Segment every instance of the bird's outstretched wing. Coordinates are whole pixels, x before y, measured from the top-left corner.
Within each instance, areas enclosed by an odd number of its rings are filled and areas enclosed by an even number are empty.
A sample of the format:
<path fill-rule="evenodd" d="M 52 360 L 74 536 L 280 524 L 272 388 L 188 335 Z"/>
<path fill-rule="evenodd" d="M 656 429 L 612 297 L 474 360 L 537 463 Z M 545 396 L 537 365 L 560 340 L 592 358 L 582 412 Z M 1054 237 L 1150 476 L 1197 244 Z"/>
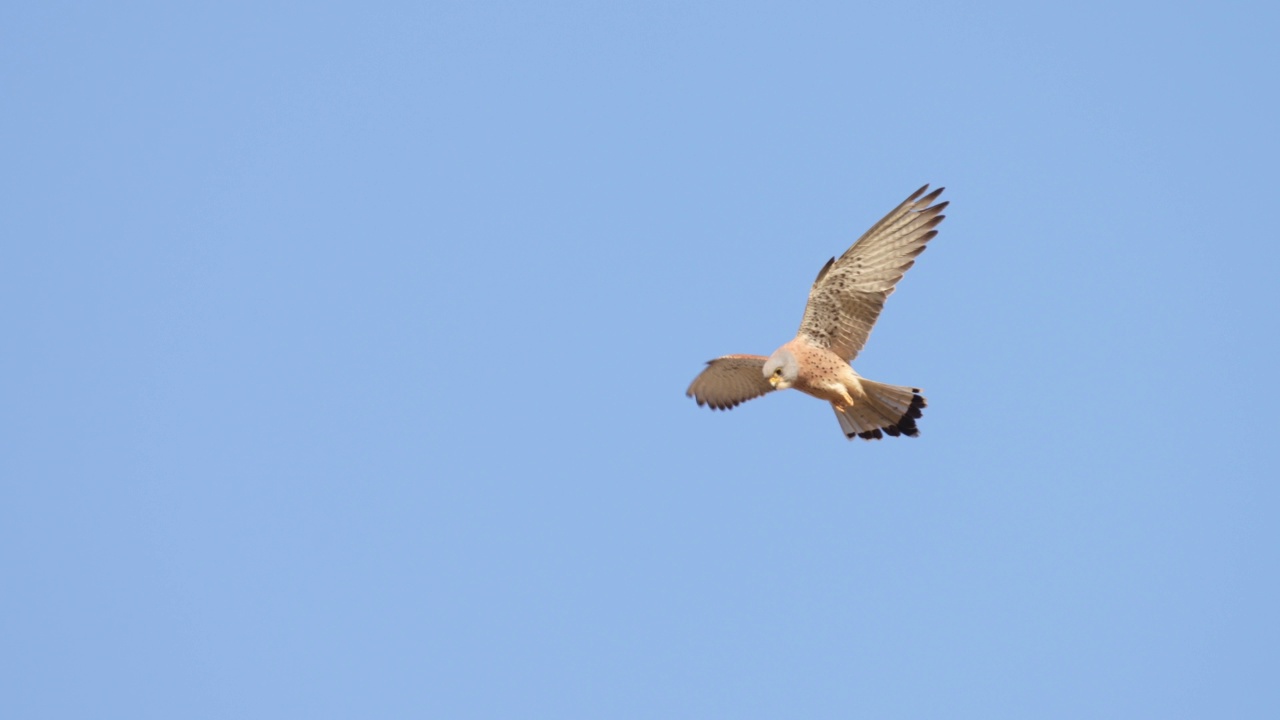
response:
<path fill-rule="evenodd" d="M 925 185 L 873 226 L 838 259 L 834 258 L 822 268 L 811 290 L 799 333 L 815 345 L 826 348 L 848 361 L 853 360 L 863 347 L 888 297 L 905 272 L 924 249 L 927 242 L 937 235 L 936 226 L 946 217 L 941 214 L 948 202 L 931 205 L 942 192 L 943 187 L 925 195 L 929 185 Z"/>
<path fill-rule="evenodd" d="M 695 398 L 699 406 L 708 405 L 713 409 L 728 410 L 746 401 L 773 391 L 773 387 L 763 375 L 763 366 L 768 358 L 754 355 L 728 355 L 709 361 L 706 368 L 695 378 L 687 390 L 686 395 Z"/>

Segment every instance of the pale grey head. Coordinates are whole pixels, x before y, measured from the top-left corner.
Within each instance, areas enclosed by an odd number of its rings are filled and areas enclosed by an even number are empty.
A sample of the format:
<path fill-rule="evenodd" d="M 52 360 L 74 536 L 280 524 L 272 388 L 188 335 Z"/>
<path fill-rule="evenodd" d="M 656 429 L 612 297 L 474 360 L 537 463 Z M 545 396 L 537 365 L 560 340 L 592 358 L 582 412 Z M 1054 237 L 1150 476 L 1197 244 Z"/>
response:
<path fill-rule="evenodd" d="M 798 376 L 799 365 L 795 357 L 788 349 L 778 349 L 766 362 L 763 367 L 763 375 L 776 390 L 783 390 L 792 387 Z"/>

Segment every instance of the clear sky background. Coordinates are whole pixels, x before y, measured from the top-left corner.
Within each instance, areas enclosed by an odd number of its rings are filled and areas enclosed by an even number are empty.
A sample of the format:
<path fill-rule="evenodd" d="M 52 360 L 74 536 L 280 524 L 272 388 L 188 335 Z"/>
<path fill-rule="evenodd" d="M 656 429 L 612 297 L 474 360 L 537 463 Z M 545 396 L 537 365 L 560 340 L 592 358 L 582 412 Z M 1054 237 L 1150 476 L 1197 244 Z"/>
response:
<path fill-rule="evenodd" d="M 1276 230 L 1280 47 L 1275 4 L 1029 3 L 9 3 L 0 12 L 0 393 L 0 715 L 6 718 L 1280 718 L 1280 453 L 1276 452 L 1280 245 Z M 713 414 L 682 395 L 706 359 L 731 352 L 769 353 L 795 333 L 814 274 L 922 183 L 947 186 L 948 221 L 889 303 L 856 368 L 869 378 L 926 389 L 921 438 L 848 443 L 825 404 L 790 391 Z"/>

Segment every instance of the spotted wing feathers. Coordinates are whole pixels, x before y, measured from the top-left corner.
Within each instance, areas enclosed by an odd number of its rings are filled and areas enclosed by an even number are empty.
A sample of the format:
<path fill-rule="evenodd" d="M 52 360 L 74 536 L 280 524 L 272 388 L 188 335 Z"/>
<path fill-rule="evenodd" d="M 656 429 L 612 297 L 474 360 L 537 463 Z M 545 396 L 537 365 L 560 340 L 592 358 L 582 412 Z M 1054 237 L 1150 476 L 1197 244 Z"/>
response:
<path fill-rule="evenodd" d="M 928 184 L 918 190 L 870 229 L 841 256 L 827 263 L 819 274 L 812 288 L 799 333 L 815 345 L 829 349 L 850 362 L 862 349 L 887 299 L 903 275 L 914 263 L 914 258 L 924 251 L 926 243 L 938 234 L 936 228 L 946 216 L 941 214 L 948 202 L 931 205 L 942 192 L 942 187 L 926 195 Z"/>
<path fill-rule="evenodd" d="M 752 355 L 728 355 L 709 361 L 706 368 L 695 378 L 685 394 L 696 399 L 698 406 L 707 405 L 716 410 L 728 410 L 746 401 L 773 391 L 773 387 L 762 374 L 767 357 Z"/>

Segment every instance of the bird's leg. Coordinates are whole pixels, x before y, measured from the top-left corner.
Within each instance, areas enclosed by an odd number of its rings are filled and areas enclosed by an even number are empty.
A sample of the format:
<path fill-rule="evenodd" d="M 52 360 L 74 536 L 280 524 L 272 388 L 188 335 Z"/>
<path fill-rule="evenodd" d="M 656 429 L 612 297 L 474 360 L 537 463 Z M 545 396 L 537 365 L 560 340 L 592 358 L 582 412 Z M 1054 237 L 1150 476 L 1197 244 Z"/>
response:
<path fill-rule="evenodd" d="M 849 393 L 847 388 L 841 385 L 838 389 L 838 392 L 841 397 L 841 401 L 834 403 L 842 412 L 850 408 L 855 404 L 853 399 Z"/>

